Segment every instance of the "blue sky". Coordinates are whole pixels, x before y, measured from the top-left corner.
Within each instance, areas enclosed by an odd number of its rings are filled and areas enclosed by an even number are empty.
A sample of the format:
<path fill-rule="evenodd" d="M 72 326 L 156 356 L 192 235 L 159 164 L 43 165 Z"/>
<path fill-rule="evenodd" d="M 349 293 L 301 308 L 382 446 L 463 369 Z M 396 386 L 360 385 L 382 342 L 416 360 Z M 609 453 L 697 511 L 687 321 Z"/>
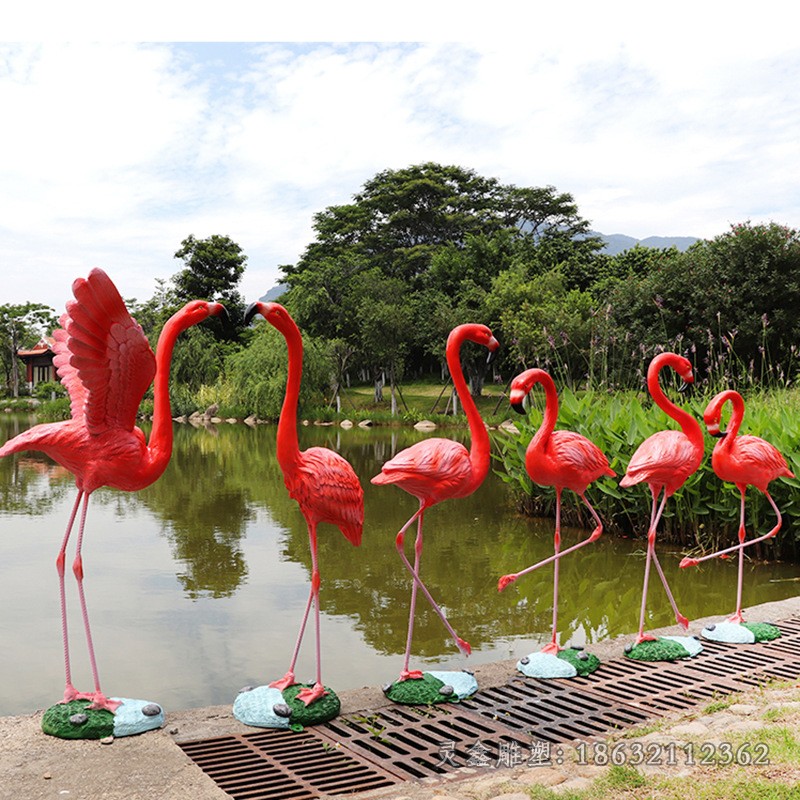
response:
<path fill-rule="evenodd" d="M 532 3 L 497 4 L 497 11 L 472 14 L 460 3 L 394 5 L 394 19 L 374 19 L 377 3 L 295 4 L 292 13 L 264 21 L 241 13 L 248 4 L 192 4 L 161 19 L 155 3 L 107 30 L 82 25 L 92 17 L 54 3 L 55 15 L 36 16 L 35 10 L 5 33 L 21 43 L 0 45 L 0 302 L 40 301 L 62 311 L 72 279 L 102 265 L 127 298 L 146 299 L 181 266 L 172 256 L 185 236 L 230 235 L 250 257 L 242 288 L 248 302 L 263 294 L 279 277 L 278 265 L 295 261 L 310 239 L 313 214 L 329 205 L 347 202 L 375 172 L 429 160 L 460 165 L 513 185 L 553 185 L 572 194 L 594 228 L 608 234 L 713 236 L 746 219 L 800 226 L 800 164 L 798 158 L 800 50 L 786 4 L 770 4 L 770 15 L 735 1 L 700 5 L 678 2 L 656 9 L 625 2 L 539 8 Z M 194 44 L 157 39 L 218 40 Z M 108 6 L 87 3 L 89 13 Z M 273 43 L 240 42 L 256 37 Z"/>

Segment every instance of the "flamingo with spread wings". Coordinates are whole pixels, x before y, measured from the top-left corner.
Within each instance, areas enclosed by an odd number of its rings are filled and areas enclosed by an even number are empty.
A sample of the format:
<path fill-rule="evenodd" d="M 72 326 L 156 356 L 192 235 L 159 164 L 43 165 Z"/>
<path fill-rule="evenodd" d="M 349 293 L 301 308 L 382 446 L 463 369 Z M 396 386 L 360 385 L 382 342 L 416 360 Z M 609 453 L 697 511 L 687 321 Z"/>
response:
<path fill-rule="evenodd" d="M 221 304 L 192 300 L 168 320 L 160 334 L 155 357 L 142 329 L 129 314 L 118 291 L 104 271 L 94 268 L 87 277 L 78 279 L 71 285 L 75 300 L 69 301 L 54 336 L 55 367 L 70 396 L 71 420 L 37 425 L 6 442 L 0 449 L 0 457 L 27 450 L 41 451 L 74 474 L 78 492 L 57 557 L 65 670 L 64 703 L 77 699 L 90 699 L 90 707 L 116 711 L 121 702 L 107 697 L 101 689 L 84 592 L 82 547 L 89 499 L 93 492 L 103 486 L 134 492 L 150 485 L 162 475 L 171 457 L 173 434 L 168 392 L 169 366 L 176 339 L 181 332 L 211 316 L 226 313 Z M 72 683 L 65 591 L 65 566 L 67 546 L 79 511 L 80 517 L 75 554 L 72 568 L 77 584 L 95 691 L 79 692 Z M 141 399 L 155 377 L 153 426 L 149 442 L 135 423 Z"/>

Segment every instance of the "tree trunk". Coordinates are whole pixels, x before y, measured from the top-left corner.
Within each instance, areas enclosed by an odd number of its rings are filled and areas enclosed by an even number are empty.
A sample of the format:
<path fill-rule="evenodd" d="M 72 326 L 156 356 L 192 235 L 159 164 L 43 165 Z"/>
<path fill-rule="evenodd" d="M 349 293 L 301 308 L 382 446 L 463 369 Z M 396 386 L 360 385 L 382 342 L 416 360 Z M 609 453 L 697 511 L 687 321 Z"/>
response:
<path fill-rule="evenodd" d="M 374 383 L 374 403 L 383 403 L 383 387 L 385 383 L 385 376 L 381 370 L 375 372 Z"/>

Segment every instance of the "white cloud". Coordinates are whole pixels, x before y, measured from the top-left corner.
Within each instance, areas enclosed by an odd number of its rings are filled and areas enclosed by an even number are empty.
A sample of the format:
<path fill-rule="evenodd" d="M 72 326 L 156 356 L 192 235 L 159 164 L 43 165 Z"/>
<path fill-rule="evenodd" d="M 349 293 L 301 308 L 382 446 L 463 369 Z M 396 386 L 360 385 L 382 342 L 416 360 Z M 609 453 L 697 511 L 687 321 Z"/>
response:
<path fill-rule="evenodd" d="M 242 291 L 253 300 L 275 282 L 278 264 L 295 261 L 311 237 L 312 214 L 332 204 L 347 202 L 375 172 L 428 160 L 458 164 L 515 185 L 553 185 L 574 195 L 583 214 L 603 232 L 714 236 L 741 219 L 771 219 L 797 226 L 799 205 L 795 133 L 800 123 L 800 102 L 793 92 L 800 56 L 789 25 L 773 25 L 767 15 L 756 20 L 705 8 L 669 16 L 624 3 L 571 12 L 552 9 L 534 14 L 528 9 L 487 21 L 485 38 L 471 42 L 233 45 L 212 47 L 89 43 L 0 46 L 0 274 L 0 302 L 44 301 L 61 310 L 72 280 L 97 264 L 106 267 L 125 296 L 150 297 L 157 278 L 168 278 L 180 266 L 171 257 L 185 235 L 228 234 L 250 255 Z"/>

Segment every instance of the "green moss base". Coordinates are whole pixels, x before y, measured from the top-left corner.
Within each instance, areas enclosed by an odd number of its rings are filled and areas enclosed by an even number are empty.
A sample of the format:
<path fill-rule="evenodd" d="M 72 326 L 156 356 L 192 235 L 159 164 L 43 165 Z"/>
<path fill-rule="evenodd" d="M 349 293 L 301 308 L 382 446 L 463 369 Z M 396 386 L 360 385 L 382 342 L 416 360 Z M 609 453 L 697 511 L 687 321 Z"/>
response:
<path fill-rule="evenodd" d="M 407 705 L 428 705 L 447 702 L 453 702 L 457 699 L 452 694 L 448 695 L 441 694 L 440 689 L 446 684 L 428 673 L 423 673 L 423 677 L 419 679 L 410 679 L 393 683 L 385 692 L 387 698 L 396 703 Z"/>
<path fill-rule="evenodd" d="M 753 633 L 756 643 L 764 641 L 771 641 L 780 637 L 781 633 L 780 629 L 776 626 L 769 623 L 758 623 L 742 622 L 742 626 Z"/>
<path fill-rule="evenodd" d="M 45 734 L 65 739 L 100 739 L 114 734 L 114 715 L 106 709 L 89 709 L 90 700 L 74 700 L 64 704 L 57 704 L 47 709 L 42 717 L 42 729 Z M 77 714 L 86 715 L 86 720 L 78 725 L 70 721 L 70 717 Z"/>
<path fill-rule="evenodd" d="M 572 648 L 566 648 L 558 652 L 557 657 L 572 665 L 579 676 L 585 676 L 591 674 L 599 668 L 601 662 L 596 656 L 585 651 L 579 651 Z M 583 659 L 579 657 L 579 653 L 583 653 L 585 657 Z"/>
<path fill-rule="evenodd" d="M 683 658 L 687 658 L 691 655 L 683 646 L 676 642 L 666 639 L 660 638 L 652 641 L 645 641 L 626 649 L 625 655 L 630 659 L 646 661 L 672 661 Z"/>
<path fill-rule="evenodd" d="M 312 688 L 314 684 L 295 684 L 282 691 L 283 698 L 292 711 L 291 718 L 291 728 L 295 730 L 301 730 L 305 727 L 329 721 L 337 716 L 340 711 L 340 701 L 335 692 L 326 686 L 325 689 L 327 694 L 307 706 L 296 697 L 303 688 Z"/>

